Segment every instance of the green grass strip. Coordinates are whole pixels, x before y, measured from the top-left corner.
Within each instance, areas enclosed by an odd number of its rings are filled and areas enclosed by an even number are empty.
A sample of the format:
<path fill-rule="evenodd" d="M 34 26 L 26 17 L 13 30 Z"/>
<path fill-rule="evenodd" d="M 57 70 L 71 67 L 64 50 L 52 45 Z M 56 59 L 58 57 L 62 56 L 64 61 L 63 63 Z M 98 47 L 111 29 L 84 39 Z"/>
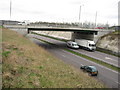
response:
<path fill-rule="evenodd" d="M 4 27 L 0 25 L 0 28 Z"/>
<path fill-rule="evenodd" d="M 87 56 L 83 54 L 81 54 L 77 52 L 73 51 L 69 49 L 63 49 L 66 51 L 76 55 L 84 58 L 88 60 L 92 61 L 96 63 L 104 66 L 111 69 L 116 71 L 119 72 L 120 72 L 120 68 L 107 63 L 99 60 L 97 59 L 95 59 L 91 57 Z M 33 37 L 36 39 L 41 41 L 52 45 L 56 45 L 57 47 L 57 45 L 44 40 Z"/>

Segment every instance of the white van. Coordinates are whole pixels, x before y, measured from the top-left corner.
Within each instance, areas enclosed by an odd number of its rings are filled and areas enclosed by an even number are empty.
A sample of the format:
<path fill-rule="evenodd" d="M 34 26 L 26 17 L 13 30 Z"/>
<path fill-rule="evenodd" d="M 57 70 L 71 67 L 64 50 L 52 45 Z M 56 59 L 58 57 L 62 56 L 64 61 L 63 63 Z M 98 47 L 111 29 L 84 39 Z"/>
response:
<path fill-rule="evenodd" d="M 71 48 L 78 49 L 79 47 L 77 43 L 72 41 L 68 41 L 67 44 L 67 46 Z"/>
<path fill-rule="evenodd" d="M 87 49 L 87 50 L 94 51 L 96 50 L 95 42 L 90 40 L 80 39 L 75 39 L 75 41 L 78 45 Z"/>

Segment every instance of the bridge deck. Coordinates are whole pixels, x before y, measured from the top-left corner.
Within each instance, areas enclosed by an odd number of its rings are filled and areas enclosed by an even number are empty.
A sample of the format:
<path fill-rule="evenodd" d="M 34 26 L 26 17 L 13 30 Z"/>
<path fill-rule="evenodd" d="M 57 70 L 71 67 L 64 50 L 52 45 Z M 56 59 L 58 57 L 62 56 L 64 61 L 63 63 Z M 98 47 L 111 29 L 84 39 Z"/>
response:
<path fill-rule="evenodd" d="M 97 33 L 99 31 L 92 29 L 88 29 L 74 28 L 61 28 L 55 27 L 57 28 L 49 27 L 42 27 L 38 28 L 34 27 L 35 28 L 29 28 L 28 26 L 28 31 L 62 31 L 75 32 L 84 32 L 93 33 Z"/>

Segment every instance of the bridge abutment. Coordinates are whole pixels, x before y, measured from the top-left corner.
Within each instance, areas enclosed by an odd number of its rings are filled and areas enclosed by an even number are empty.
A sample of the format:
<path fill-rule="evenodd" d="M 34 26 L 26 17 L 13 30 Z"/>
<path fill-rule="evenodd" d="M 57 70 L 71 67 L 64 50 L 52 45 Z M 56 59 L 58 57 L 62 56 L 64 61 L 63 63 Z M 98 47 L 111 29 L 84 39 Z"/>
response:
<path fill-rule="evenodd" d="M 81 39 L 94 40 L 94 33 L 90 33 L 80 32 L 73 32 L 72 35 L 71 39 L 73 40 L 77 39 Z"/>
<path fill-rule="evenodd" d="M 98 40 L 101 36 L 102 36 L 109 33 L 114 32 L 112 31 L 107 30 L 107 31 L 100 30 L 96 33 L 92 32 L 73 32 L 71 38 L 71 40 L 75 41 L 73 40 L 78 39 L 82 39 L 91 40 L 95 42 L 96 44 Z"/>

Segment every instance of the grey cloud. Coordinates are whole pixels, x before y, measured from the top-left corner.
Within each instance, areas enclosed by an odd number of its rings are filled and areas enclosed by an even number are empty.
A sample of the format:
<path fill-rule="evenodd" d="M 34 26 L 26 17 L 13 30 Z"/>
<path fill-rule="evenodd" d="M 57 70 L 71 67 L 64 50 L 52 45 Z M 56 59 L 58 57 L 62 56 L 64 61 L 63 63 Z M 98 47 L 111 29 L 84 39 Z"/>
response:
<path fill-rule="evenodd" d="M 31 14 L 44 14 L 46 12 L 42 11 L 39 11 L 35 10 L 37 11 L 29 9 L 30 10 L 28 10 L 17 8 L 13 8 L 13 12 L 18 13 L 24 13 L 28 14 L 26 13 Z"/>
<path fill-rule="evenodd" d="M 79 5 L 84 3 L 85 2 L 87 1 L 85 0 L 73 0 L 75 1 L 71 1 L 70 4 Z"/>
<path fill-rule="evenodd" d="M 104 18 L 114 19 L 118 19 L 118 15 L 109 15 L 111 16 L 107 16 Z"/>

